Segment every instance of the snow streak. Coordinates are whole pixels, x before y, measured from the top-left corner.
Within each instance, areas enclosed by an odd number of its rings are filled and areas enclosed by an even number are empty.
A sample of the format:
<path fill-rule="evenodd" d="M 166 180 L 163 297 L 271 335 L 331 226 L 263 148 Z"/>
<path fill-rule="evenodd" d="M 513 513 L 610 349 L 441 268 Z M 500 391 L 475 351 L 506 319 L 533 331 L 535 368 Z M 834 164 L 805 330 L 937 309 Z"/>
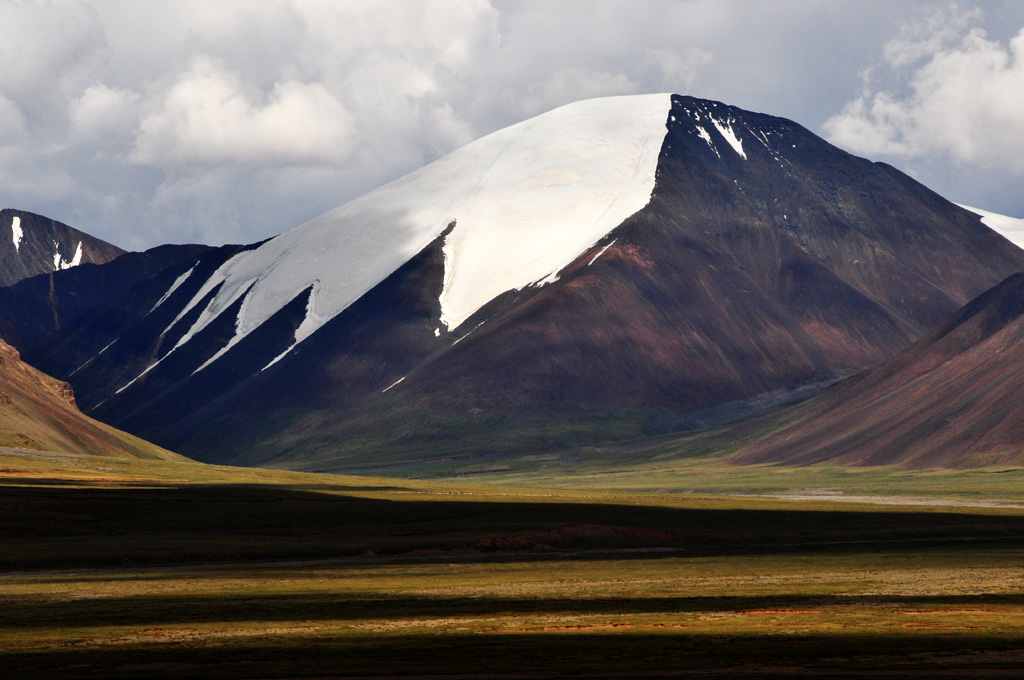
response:
<path fill-rule="evenodd" d="M 20 244 L 23 238 L 24 234 L 21 224 L 20 216 L 14 216 L 12 219 L 12 239 L 16 249 L 16 252 L 20 252 Z"/>

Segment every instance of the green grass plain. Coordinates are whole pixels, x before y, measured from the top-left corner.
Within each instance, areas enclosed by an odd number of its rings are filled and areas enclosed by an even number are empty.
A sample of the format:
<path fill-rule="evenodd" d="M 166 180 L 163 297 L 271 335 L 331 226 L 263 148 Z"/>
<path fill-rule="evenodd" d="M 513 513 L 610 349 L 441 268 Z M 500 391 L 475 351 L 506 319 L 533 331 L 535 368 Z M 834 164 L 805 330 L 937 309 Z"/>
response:
<path fill-rule="evenodd" d="M 646 471 L 610 465 L 568 466 L 538 459 L 516 471 L 481 473 L 462 480 L 397 480 L 8 451 L 0 453 L 0 678 L 264 678 L 373 676 L 508 677 L 584 676 L 713 677 L 1018 677 L 1024 666 L 1024 517 L 1019 470 L 908 472 L 897 470 L 734 468 L 714 459 L 649 459 Z M 874 496 L 872 503 L 839 502 L 844 496 Z M 769 497 L 794 491 L 802 500 Z"/>

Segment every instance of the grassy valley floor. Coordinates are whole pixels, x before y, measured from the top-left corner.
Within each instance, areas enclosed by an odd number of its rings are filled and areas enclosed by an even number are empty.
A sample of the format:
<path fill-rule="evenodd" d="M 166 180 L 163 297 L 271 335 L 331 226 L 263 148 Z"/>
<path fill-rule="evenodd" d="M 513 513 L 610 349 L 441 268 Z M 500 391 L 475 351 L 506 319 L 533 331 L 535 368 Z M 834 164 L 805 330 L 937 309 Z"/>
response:
<path fill-rule="evenodd" d="M 841 470 L 794 473 L 781 483 L 762 486 L 709 461 L 701 484 L 655 493 L 650 483 L 635 492 L 620 475 L 617 490 L 601 489 L 581 476 L 573 489 L 361 478 L 28 453 L 13 450 L 0 453 L 0 678 L 269 678 L 371 676 L 516 677 L 645 675 L 651 677 L 1018 677 L 1024 663 L 1024 511 L 1011 495 L 1012 482 L 986 482 L 987 478 L 1013 479 L 1014 471 L 975 471 L 958 488 L 952 473 L 920 474 L 874 495 L 876 503 L 836 503 L 837 492 L 869 496 L 869 478 Z M 810 479 L 832 492 L 798 500 L 730 494 L 783 491 Z"/>

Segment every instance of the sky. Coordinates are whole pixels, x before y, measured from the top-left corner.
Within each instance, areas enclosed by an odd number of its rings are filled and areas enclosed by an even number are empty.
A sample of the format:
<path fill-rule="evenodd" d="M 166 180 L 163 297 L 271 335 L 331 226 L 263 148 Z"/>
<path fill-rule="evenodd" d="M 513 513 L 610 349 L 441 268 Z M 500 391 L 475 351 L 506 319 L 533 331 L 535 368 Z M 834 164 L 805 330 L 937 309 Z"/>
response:
<path fill-rule="evenodd" d="M 874 0 L 544 0 L 388 0 L 0 0 L 0 206 L 41 213 L 131 250 L 167 243 L 250 243 L 285 231 L 495 130 L 578 99 L 663 91 L 690 94 L 792 119 L 848 151 L 893 164 L 952 200 L 1020 218 L 1024 209 L 1024 3 Z"/>

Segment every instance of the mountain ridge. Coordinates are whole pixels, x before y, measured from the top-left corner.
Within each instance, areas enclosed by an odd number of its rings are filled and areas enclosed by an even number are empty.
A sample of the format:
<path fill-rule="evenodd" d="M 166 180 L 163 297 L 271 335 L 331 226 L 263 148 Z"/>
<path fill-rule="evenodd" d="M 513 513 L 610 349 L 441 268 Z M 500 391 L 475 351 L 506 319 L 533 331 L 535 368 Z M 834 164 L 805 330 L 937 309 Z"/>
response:
<path fill-rule="evenodd" d="M 36 275 L 69 269 L 87 263 L 102 264 L 113 260 L 126 252 L 120 248 L 69 226 L 46 217 L 25 211 L 12 209 L 1 209 L 0 214 L 0 234 L 7 228 L 7 235 L 0 238 L 0 287 L 9 286 Z"/>
<path fill-rule="evenodd" d="M 737 463 L 805 465 L 828 462 L 851 465 L 900 465 L 911 468 L 948 467 L 972 467 L 1022 464 L 1024 456 L 1019 444 L 1024 433 L 1024 350 L 1019 349 L 1024 337 L 1024 273 L 1017 273 L 977 297 L 935 329 L 882 366 L 833 387 L 801 407 L 801 415 L 793 422 L 735 454 L 732 460 Z"/>
<path fill-rule="evenodd" d="M 453 205 L 436 214 L 424 232 L 431 240 L 374 286 L 332 317 L 314 303 L 324 295 L 325 280 L 312 265 L 293 284 L 262 293 L 274 306 L 252 317 L 256 281 L 247 274 L 225 288 L 232 261 L 251 263 L 274 248 L 303 263 L 303 228 L 203 264 L 202 272 L 186 262 L 157 280 L 141 282 L 133 312 L 95 308 L 76 323 L 96 336 L 130 338 L 107 347 L 99 342 L 53 343 L 80 360 L 101 356 L 78 370 L 51 349 L 41 365 L 71 379 L 89 413 L 205 460 L 343 469 L 395 451 L 395 462 L 433 455 L 494 455 L 641 434 L 648 422 L 844 378 L 890 358 L 981 291 L 1024 267 L 1024 253 L 969 214 L 891 167 L 852 156 L 787 120 L 692 97 L 668 96 L 650 197 L 639 210 L 566 251 L 569 263 L 532 273 L 447 328 L 442 300 L 450 271 L 445 249 L 471 226 Z M 515 199 L 529 202 L 544 194 L 546 182 L 572 182 L 542 162 L 533 185 Z M 504 153 L 516 157 L 515 136 L 500 136 Z M 362 223 L 338 224 L 340 243 Z M 527 156 L 547 147 L 532 137 L 525 146 Z M 624 157 L 635 158 L 636 147 L 625 134 Z M 440 165 L 417 176 L 449 177 Z M 596 134 L 611 135 L 599 118 Z M 538 122 L 528 129 L 558 129 Z"/>
<path fill-rule="evenodd" d="M 56 380 L 38 371 L 22 361 L 17 350 L 0 339 L 0 445 L 12 448 L 86 455 L 99 458 L 110 457 L 182 461 L 183 457 L 87 417 L 78 410 L 72 388 L 65 382 Z"/>

